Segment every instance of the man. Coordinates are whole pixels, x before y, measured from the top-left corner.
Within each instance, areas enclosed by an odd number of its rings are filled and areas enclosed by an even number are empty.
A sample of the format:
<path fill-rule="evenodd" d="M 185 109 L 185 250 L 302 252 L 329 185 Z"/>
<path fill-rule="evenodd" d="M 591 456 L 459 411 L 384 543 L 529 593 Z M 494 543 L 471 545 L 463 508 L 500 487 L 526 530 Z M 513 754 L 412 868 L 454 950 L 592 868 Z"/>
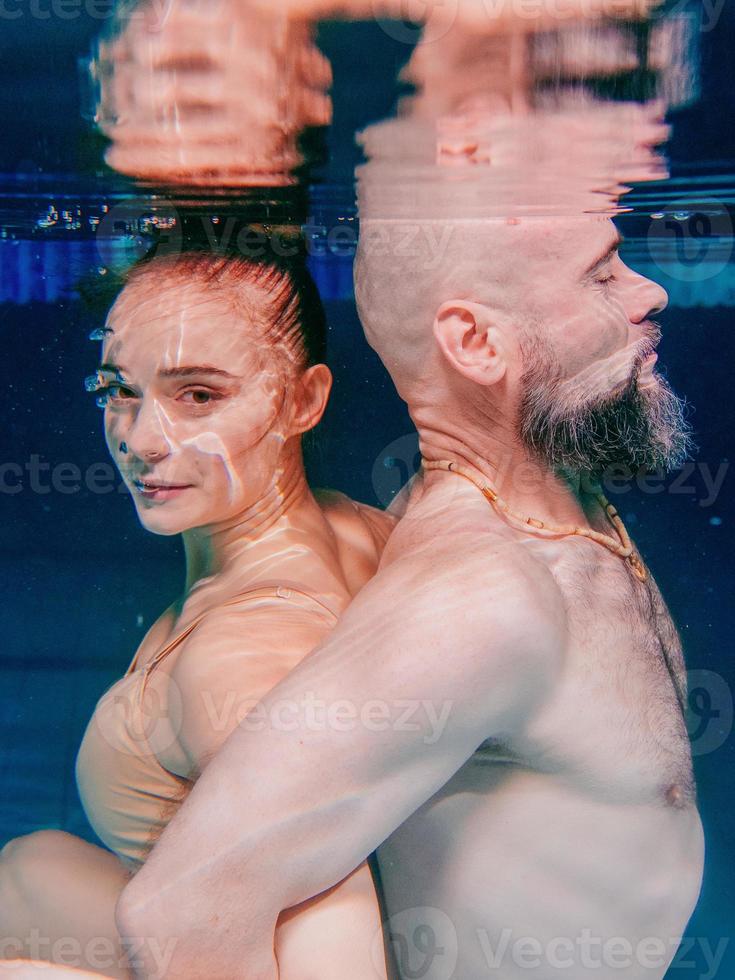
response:
<path fill-rule="evenodd" d="M 118 921 L 126 937 L 176 938 L 171 977 L 277 978 L 272 939 L 279 915 L 339 882 L 376 847 L 399 977 L 443 978 L 587 976 L 663 977 L 699 894 L 704 846 L 684 720 L 685 670 L 678 636 L 659 592 L 615 515 L 594 491 L 594 479 L 612 464 L 670 468 L 683 462 L 689 442 L 681 404 L 653 367 L 660 330 L 650 319 L 666 305 L 665 291 L 626 267 L 618 253 L 619 235 L 608 217 L 588 215 L 574 218 L 433 222 L 364 221 L 356 289 L 365 330 L 409 406 L 427 465 L 374 579 L 352 605 L 330 638 L 266 698 L 210 765 L 191 797 L 121 901 Z M 437 269 L 435 249 L 442 227 L 451 230 Z"/>

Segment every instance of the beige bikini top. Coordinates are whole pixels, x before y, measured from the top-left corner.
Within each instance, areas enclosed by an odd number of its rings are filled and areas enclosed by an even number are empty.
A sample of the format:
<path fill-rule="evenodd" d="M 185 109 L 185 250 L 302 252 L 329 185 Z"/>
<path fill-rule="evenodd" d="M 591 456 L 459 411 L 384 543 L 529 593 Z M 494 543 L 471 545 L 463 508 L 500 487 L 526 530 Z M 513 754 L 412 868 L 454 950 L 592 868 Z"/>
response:
<path fill-rule="evenodd" d="M 180 644 L 190 636 L 203 620 L 216 611 L 240 604 L 245 600 L 270 599 L 281 599 L 286 601 L 301 600 L 319 612 L 324 614 L 336 624 L 339 615 L 323 600 L 292 585 L 285 586 L 278 583 L 267 583 L 256 588 L 246 590 L 216 605 L 206 609 L 193 620 L 184 630 L 168 643 L 141 668 L 138 667 L 139 650 L 124 676 L 128 677 L 142 671 L 142 681 L 139 687 L 139 695 L 142 699 L 150 675 Z"/>
<path fill-rule="evenodd" d="M 247 602 L 282 600 L 325 619 L 325 634 L 336 624 L 338 613 L 327 602 L 295 586 L 282 583 L 264 583 L 256 588 L 249 589 L 205 610 L 160 650 L 142 667 L 138 667 L 139 653 L 135 656 L 126 674 L 103 695 L 88 726 L 77 758 L 76 773 L 80 797 L 90 823 L 101 840 L 133 869 L 140 865 L 149 851 L 150 841 L 162 831 L 172 814 L 171 806 L 180 802 L 188 781 L 166 769 L 159 763 L 157 746 L 150 743 L 150 721 L 143 709 L 143 698 L 151 676 L 161 663 L 175 652 L 207 616 L 224 608 Z"/>

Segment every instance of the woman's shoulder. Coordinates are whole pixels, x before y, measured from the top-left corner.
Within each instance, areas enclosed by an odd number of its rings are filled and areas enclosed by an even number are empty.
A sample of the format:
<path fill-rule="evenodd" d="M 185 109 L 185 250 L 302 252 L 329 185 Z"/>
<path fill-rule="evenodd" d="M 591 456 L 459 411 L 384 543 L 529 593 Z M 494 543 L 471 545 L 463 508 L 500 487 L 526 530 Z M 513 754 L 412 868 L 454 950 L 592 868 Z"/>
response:
<path fill-rule="evenodd" d="M 272 687 L 332 631 L 338 616 L 322 597 L 309 593 L 295 584 L 286 583 L 249 589 L 213 607 L 192 623 L 176 645 L 165 673 L 189 711 L 208 692 L 226 697 L 229 691 L 264 692 Z"/>
<path fill-rule="evenodd" d="M 391 514 L 372 506 L 355 500 L 341 492 L 328 489 L 320 489 L 314 492 L 326 518 L 335 532 L 353 538 L 357 541 L 370 539 L 370 542 L 381 548 L 385 545 L 397 522 L 397 518 Z"/>
<path fill-rule="evenodd" d="M 353 596 L 376 572 L 384 548 L 397 522 L 394 516 L 369 505 L 354 500 L 341 492 L 330 490 L 319 490 L 315 494 L 325 517 L 335 537 L 344 574 Z"/>

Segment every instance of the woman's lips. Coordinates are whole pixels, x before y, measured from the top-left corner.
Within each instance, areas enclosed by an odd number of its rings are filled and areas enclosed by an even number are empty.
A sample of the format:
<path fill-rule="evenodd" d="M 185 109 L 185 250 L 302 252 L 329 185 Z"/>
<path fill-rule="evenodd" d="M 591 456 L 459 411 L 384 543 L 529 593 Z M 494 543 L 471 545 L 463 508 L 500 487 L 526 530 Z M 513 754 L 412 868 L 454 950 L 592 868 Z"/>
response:
<path fill-rule="evenodd" d="M 140 481 L 134 481 L 134 487 L 139 496 L 148 501 L 163 501 L 172 499 L 180 495 L 186 490 L 191 488 L 191 485 L 173 485 L 157 484 Z"/>

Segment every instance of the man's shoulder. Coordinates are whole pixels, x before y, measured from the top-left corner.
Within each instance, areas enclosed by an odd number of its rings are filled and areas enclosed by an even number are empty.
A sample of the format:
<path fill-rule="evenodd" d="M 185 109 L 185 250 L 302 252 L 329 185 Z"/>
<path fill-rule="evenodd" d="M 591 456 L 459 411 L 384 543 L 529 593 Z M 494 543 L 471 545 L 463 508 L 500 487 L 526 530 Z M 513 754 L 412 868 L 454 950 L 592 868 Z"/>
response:
<path fill-rule="evenodd" d="M 383 592 L 387 602 L 401 608 L 402 614 L 421 634 L 442 636 L 451 643 L 453 636 L 461 637 L 462 657 L 480 656 L 490 669 L 505 657 L 511 658 L 519 668 L 525 662 L 534 670 L 541 665 L 552 673 L 558 671 L 566 648 L 568 635 L 566 607 L 560 590 L 550 570 L 511 534 L 480 531 L 470 522 L 436 530 L 406 526 L 402 520 L 390 540 L 381 570 L 371 584 L 371 589 Z"/>
<path fill-rule="evenodd" d="M 468 600 L 481 595 L 488 597 L 498 592 L 507 600 L 514 591 L 523 599 L 545 607 L 550 600 L 554 607 L 563 604 L 560 588 L 548 566 L 538 558 L 535 551 L 525 546 L 527 542 L 503 525 L 488 527 L 469 518 L 443 525 L 408 517 L 401 520 L 392 534 L 385 556 L 385 564 L 397 563 L 407 567 L 413 566 L 422 573 L 430 568 L 432 581 L 446 585 L 461 587 Z"/>
<path fill-rule="evenodd" d="M 557 583 L 547 566 L 537 560 L 530 551 L 505 535 L 479 535 L 468 531 L 457 533 L 451 541 L 438 540 L 433 547 L 434 565 L 446 564 L 455 578 L 457 591 L 464 596 L 464 605 L 475 607 L 479 624 L 503 626 L 513 638 L 533 640 L 535 646 L 546 646 L 544 639 L 560 644 L 566 632 L 566 607 Z"/>

